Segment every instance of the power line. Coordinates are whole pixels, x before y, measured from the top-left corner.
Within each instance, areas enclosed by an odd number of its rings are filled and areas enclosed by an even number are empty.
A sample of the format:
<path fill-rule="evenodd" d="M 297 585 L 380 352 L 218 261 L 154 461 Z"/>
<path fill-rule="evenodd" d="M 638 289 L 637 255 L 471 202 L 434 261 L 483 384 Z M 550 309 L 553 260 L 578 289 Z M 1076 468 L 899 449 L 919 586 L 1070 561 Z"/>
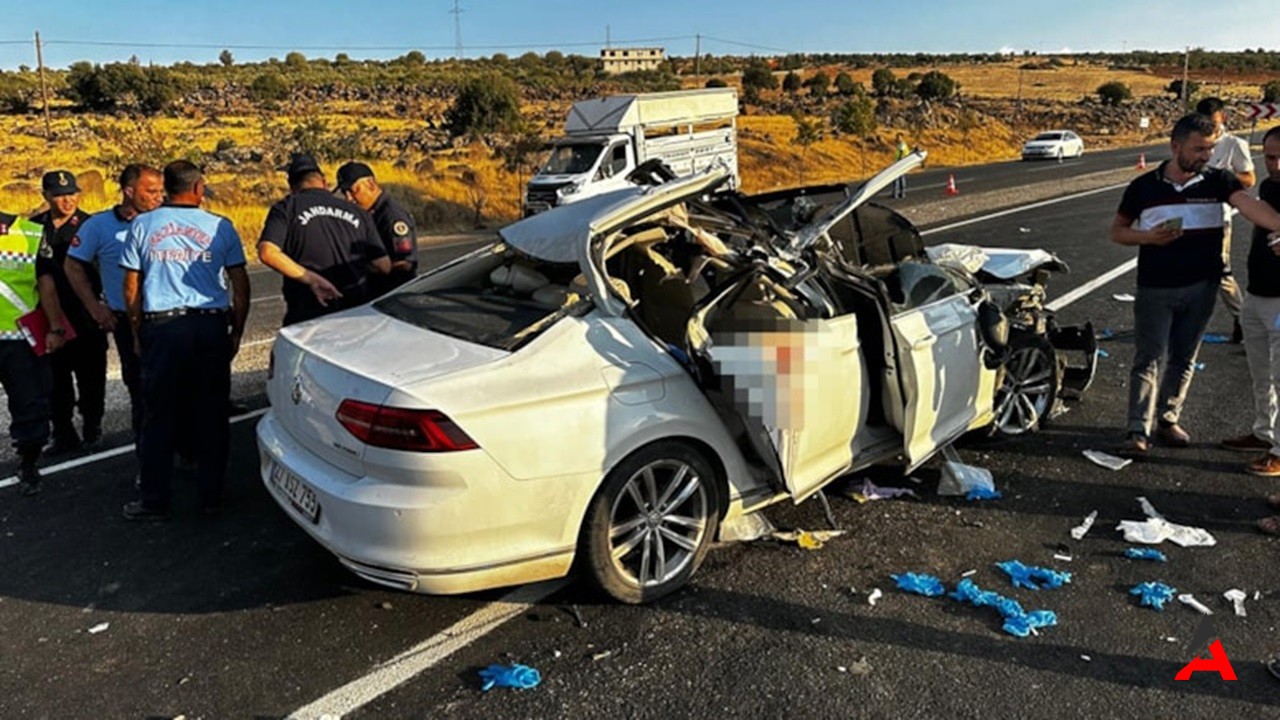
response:
<path fill-rule="evenodd" d="M 736 46 L 787 54 L 801 54 L 800 51 L 742 42 L 718 38 L 702 34 L 702 38 L 725 44 Z"/>
<path fill-rule="evenodd" d="M 139 42 L 62 39 L 46 39 L 44 45 L 90 46 L 140 48 L 181 49 L 275 50 L 319 51 L 324 50 L 357 51 L 434 50 L 444 51 L 456 50 L 458 46 L 385 45 L 279 45 Z M 472 49 L 495 50 L 507 50 L 527 48 L 600 47 L 600 40 L 567 42 L 472 45 Z M 694 35 L 613 40 L 617 43 L 635 44 L 692 40 Z M 31 41 L 23 40 L 21 44 L 27 44 Z M 9 45 L 9 41 L 0 41 Z"/>

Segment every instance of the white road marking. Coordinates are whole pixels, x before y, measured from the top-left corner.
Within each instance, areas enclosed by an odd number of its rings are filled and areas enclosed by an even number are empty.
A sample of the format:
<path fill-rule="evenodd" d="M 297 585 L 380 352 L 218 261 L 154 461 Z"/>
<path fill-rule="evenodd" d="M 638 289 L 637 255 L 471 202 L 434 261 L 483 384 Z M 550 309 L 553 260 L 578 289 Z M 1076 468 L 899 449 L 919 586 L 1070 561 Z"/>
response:
<path fill-rule="evenodd" d="M 946 225 L 936 227 L 921 231 L 921 235 L 925 236 L 985 221 L 1051 205 L 1126 187 L 1130 183 L 1126 182 L 1038 202 L 960 221 Z"/>
<path fill-rule="evenodd" d="M 45 478 L 51 475 L 134 452 L 135 446 L 134 442 L 126 445 L 102 451 L 39 469 L 41 478 Z M 229 424 L 235 424 L 264 415 L 268 409 L 262 408 L 229 419 Z M 17 475 L 0 480 L 0 488 L 7 487 L 18 484 Z"/>
<path fill-rule="evenodd" d="M 520 587 L 462 619 L 423 642 L 382 664 L 371 672 L 333 691 L 290 714 L 290 720 L 308 720 L 325 717 L 339 718 L 358 709 L 437 664 L 531 607 L 567 584 L 563 579 Z"/>
<path fill-rule="evenodd" d="M 1058 311 L 1114 279 L 1137 267 L 1137 258 L 1135 257 L 1072 290 L 1056 299 L 1046 304 L 1046 308 L 1051 311 Z"/>

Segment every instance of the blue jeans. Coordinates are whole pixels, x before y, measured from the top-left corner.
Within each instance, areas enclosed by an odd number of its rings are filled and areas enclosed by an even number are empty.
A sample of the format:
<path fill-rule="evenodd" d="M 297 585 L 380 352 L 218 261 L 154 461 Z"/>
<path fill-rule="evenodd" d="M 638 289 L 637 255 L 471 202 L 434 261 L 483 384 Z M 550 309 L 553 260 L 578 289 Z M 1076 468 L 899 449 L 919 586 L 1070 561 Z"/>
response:
<path fill-rule="evenodd" d="M 1172 288 L 1138 287 L 1134 307 L 1135 351 L 1130 378 L 1127 432 L 1151 436 L 1157 412 L 1163 424 L 1177 423 L 1194 373 L 1194 364 L 1202 338 L 1213 309 L 1220 280 L 1214 278 L 1187 286 Z"/>

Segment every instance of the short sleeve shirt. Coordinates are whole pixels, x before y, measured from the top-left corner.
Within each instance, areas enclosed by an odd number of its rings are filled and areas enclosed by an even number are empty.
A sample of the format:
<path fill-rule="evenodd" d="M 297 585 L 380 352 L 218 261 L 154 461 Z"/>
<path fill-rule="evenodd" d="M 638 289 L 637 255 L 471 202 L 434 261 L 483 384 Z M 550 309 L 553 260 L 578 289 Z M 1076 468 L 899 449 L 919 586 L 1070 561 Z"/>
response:
<path fill-rule="evenodd" d="M 71 243 L 66 255 L 87 264 L 96 264 L 108 306 L 115 311 L 126 310 L 123 294 L 123 272 L 118 265 L 128 236 L 130 221 L 120 217 L 117 209 L 111 209 L 94 215 L 84 222 Z"/>
<path fill-rule="evenodd" d="M 1262 297 L 1280 297 L 1280 256 L 1275 255 L 1267 244 L 1269 231 L 1265 227 L 1255 226 L 1248 258 L 1248 286 L 1247 290 L 1250 294 Z M 1258 198 L 1280 212 L 1280 181 L 1268 178 L 1258 184 Z"/>
<path fill-rule="evenodd" d="M 246 265 L 246 261 L 240 237 L 228 219 L 196 207 L 176 205 L 167 205 L 136 218 L 131 222 L 128 239 L 119 262 L 121 268 L 142 273 L 143 312 L 163 312 L 180 308 L 225 309 L 230 307 L 230 300 L 223 274 L 224 269 Z"/>
<path fill-rule="evenodd" d="M 62 311 L 78 334 L 82 335 L 99 331 L 98 326 L 71 287 L 64 273 L 63 265 L 76 235 L 91 216 L 82 211 L 78 210 L 59 227 L 54 227 L 51 214 L 47 211 L 33 216 L 32 221 L 45 226 L 45 240 L 52 251 L 52 272 Z M 102 286 L 97 272 L 90 268 L 87 273 L 93 293 L 97 295 L 101 293 Z"/>
<path fill-rule="evenodd" d="M 1224 132 L 1215 143 L 1207 167 L 1226 170 L 1236 174 L 1254 172 L 1254 165 L 1247 142 L 1241 138 Z"/>
<path fill-rule="evenodd" d="M 1222 207 L 1236 191 L 1244 190 L 1236 176 L 1225 171 L 1207 167 L 1183 185 L 1176 185 L 1164 177 L 1166 161 L 1153 170 L 1138 177 L 1126 189 L 1118 209 L 1119 215 L 1130 220 L 1139 230 L 1151 230 L 1168 221 L 1179 221 L 1182 225 L 1182 236 L 1165 246 L 1143 245 L 1139 247 L 1137 285 L 1144 287 L 1181 287 L 1221 277 L 1223 266 L 1221 258 L 1224 222 Z"/>
<path fill-rule="evenodd" d="M 416 270 L 417 264 L 417 251 L 415 223 L 410 213 L 397 201 L 384 191 L 370 209 L 380 238 L 389 257 L 394 261 L 409 260 Z"/>
<path fill-rule="evenodd" d="M 368 262 L 388 256 L 371 216 L 358 206 L 324 189 L 316 188 L 297 192 L 276 203 L 269 211 L 260 240 L 275 244 L 296 263 L 326 278 L 342 293 L 346 303 L 360 302 L 369 295 Z M 328 311 L 317 303 L 311 290 L 303 283 L 286 278 L 281 288 L 288 308 L 304 316 L 313 317 Z"/>

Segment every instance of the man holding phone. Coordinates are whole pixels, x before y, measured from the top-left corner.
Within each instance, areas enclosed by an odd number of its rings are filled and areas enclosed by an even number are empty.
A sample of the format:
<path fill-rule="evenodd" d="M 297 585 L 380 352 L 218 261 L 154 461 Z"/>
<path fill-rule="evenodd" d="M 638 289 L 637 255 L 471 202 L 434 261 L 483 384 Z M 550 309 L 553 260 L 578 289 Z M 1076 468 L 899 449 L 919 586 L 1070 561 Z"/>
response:
<path fill-rule="evenodd" d="M 1202 336 L 1212 312 L 1223 269 L 1222 254 L 1224 214 L 1221 203 L 1229 203 L 1254 224 L 1272 232 L 1280 230 L 1280 212 L 1247 194 L 1239 180 L 1228 171 L 1207 167 L 1217 130 L 1211 117 L 1192 113 L 1177 121 L 1171 135 L 1172 158 L 1134 180 L 1125 192 L 1108 234 L 1114 243 L 1139 247 L 1136 301 L 1134 305 L 1135 353 L 1130 376 L 1126 437 L 1118 452 L 1133 458 L 1147 455 L 1153 432 L 1166 446 L 1187 447 L 1192 439 L 1179 422 Z"/>

